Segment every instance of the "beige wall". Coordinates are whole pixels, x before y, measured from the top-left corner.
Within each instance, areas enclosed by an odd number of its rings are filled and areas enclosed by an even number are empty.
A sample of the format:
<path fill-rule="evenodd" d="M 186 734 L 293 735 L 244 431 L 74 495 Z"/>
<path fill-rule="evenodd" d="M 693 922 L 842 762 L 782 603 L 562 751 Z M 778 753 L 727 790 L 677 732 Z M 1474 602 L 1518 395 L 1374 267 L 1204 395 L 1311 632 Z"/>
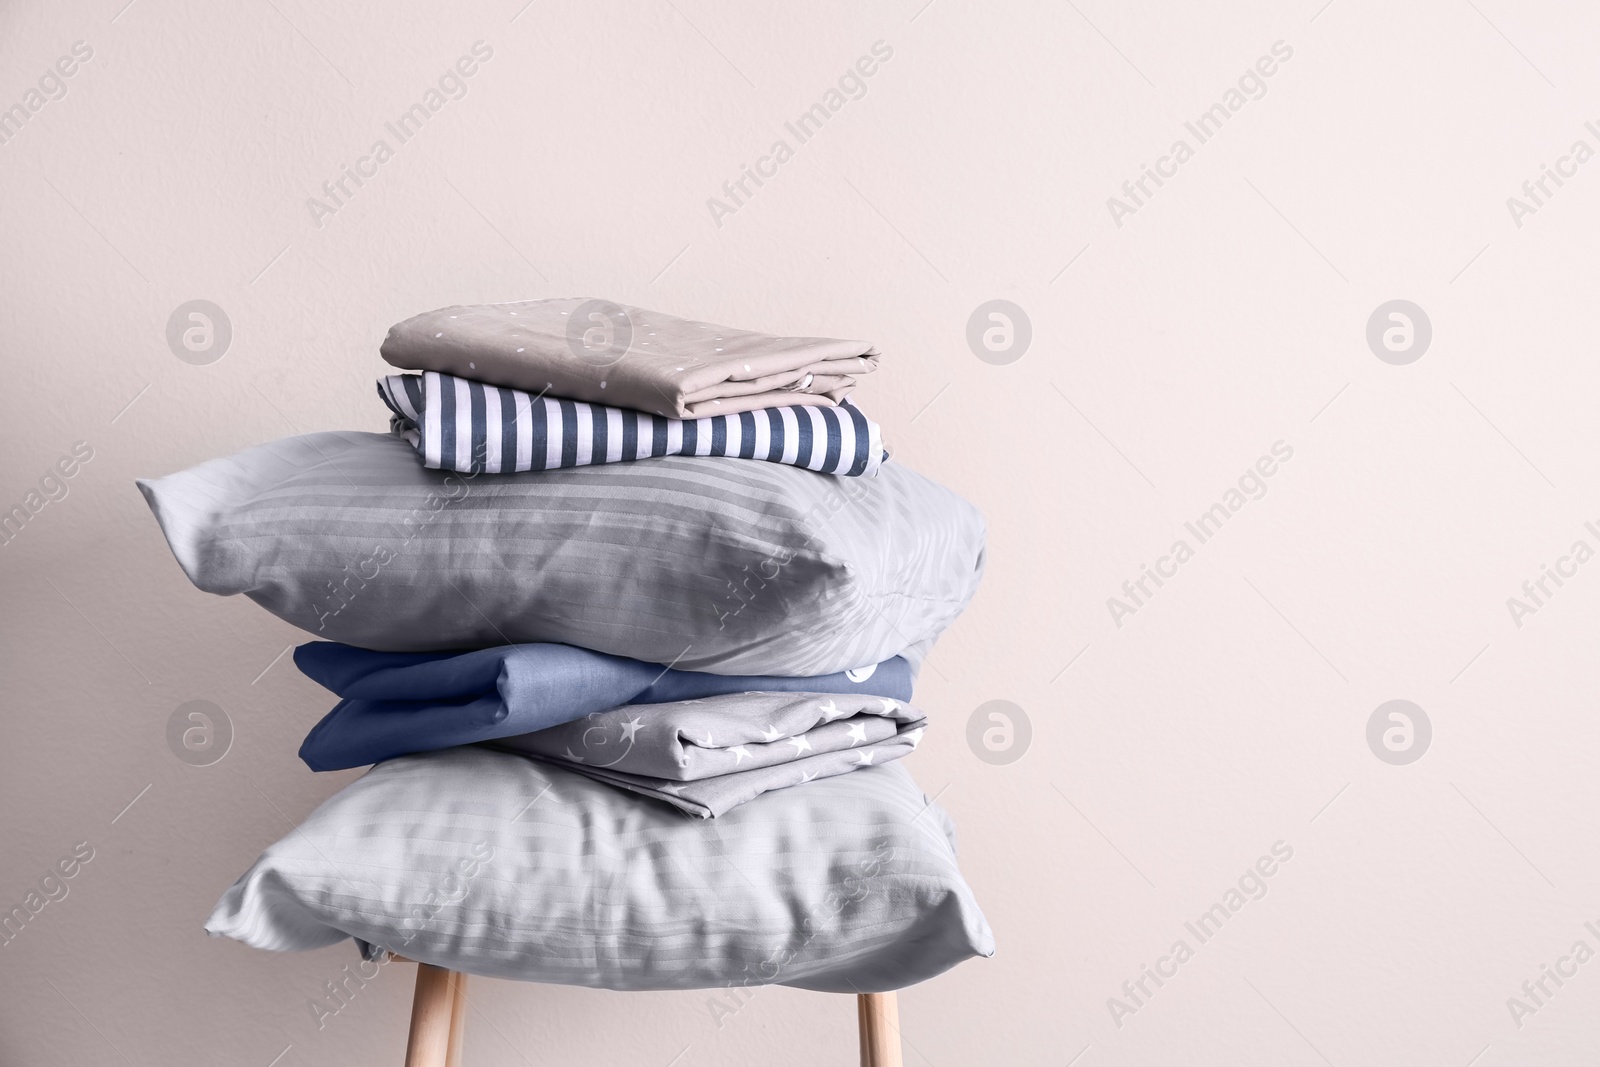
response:
<path fill-rule="evenodd" d="M 761 329 L 871 337 L 888 355 L 860 396 L 891 434 L 897 457 L 974 499 L 992 525 L 986 587 L 926 669 L 918 697 L 936 719 L 912 770 L 959 820 L 966 869 L 995 928 L 1000 951 L 903 995 L 908 1064 L 924 1064 L 1586 1063 L 1600 1048 L 1600 962 L 1590 962 L 1515 1019 L 1506 1000 L 1600 929 L 1595 628 L 1600 562 L 1588 562 L 1519 620 L 1506 602 L 1579 539 L 1600 550 L 1593 306 L 1600 161 L 1514 214 L 1506 201 L 1580 139 L 1600 150 L 1595 16 L 1552 4 L 1471 3 L 963 4 L 566 3 L 367 6 L 109 0 L 0 10 L 0 107 L 19 102 L 81 40 L 93 52 L 0 150 L 2 507 L 19 504 L 80 440 L 93 454 L 0 552 L 6 736 L 0 755 L 0 907 L 11 908 L 82 841 L 94 856 L 0 954 L 0 1064 L 397 1064 L 404 1041 L 409 976 L 388 970 L 319 1031 L 307 1004 L 352 956 L 346 949 L 272 956 L 202 935 L 207 909 L 258 852 L 352 775 L 312 775 L 294 752 L 329 700 L 278 656 L 302 635 L 247 602 L 193 591 L 170 557 L 132 482 L 295 431 L 381 427 L 376 346 L 391 321 L 445 303 L 588 294 Z M 469 1040 L 472 1063 L 805 1064 L 850 1062 L 853 1008 L 844 998 L 766 989 L 719 1029 L 704 993 L 633 995 L 479 982 Z M 188 766 L 168 748 L 167 720 L 190 699 L 224 708 L 236 735 L 220 763 Z M 196 297 L 223 308 L 234 336 L 219 362 L 191 366 L 167 346 L 168 316 Z M 993 298 L 1025 309 L 1033 343 L 1009 366 L 980 361 L 965 341 L 969 314 Z M 1368 749 L 1368 717 L 1389 699 L 1413 700 L 1433 724 L 1425 757 L 1393 766 Z M 1424 308 L 1434 335 L 1422 359 L 1392 366 L 1368 348 L 1368 316 L 1394 298 Z M 1013 700 L 1032 722 L 1026 755 L 996 766 L 967 744 L 968 716 L 987 700 Z M 406 144 L 384 129 L 480 39 L 493 55 Z M 880 40 L 894 55 L 803 145 L 786 128 Z M 1206 944 L 1185 930 L 1280 841 L 1293 854 Z M 1205 544 L 1186 529 L 1281 440 L 1292 454 Z M 1186 129 L 1281 40 L 1293 51 L 1205 144 Z M 394 155 L 335 212 L 305 202 L 384 137 Z M 706 204 L 781 137 L 794 155 L 730 214 Z M 1107 600 L 1183 538 L 1194 551 L 1162 585 L 1115 614 Z M 1125 213 L 1106 202 L 1182 138 L 1192 156 Z M 1193 954 L 1137 1004 L 1120 990 L 1183 938 Z"/>

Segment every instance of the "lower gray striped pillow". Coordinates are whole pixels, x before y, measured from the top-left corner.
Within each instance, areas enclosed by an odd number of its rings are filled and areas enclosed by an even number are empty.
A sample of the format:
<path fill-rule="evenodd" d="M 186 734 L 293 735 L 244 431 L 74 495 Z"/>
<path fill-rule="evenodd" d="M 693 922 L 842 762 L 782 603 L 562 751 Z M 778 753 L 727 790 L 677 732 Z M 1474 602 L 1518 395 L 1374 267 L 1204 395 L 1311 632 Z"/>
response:
<path fill-rule="evenodd" d="M 833 992 L 883 991 L 925 980 L 974 955 L 993 955 L 993 936 L 957 867 L 949 821 L 898 764 L 871 768 L 762 796 L 715 820 L 701 821 L 556 767 L 480 748 L 462 748 L 387 761 L 322 804 L 299 828 L 268 849 L 219 901 L 205 929 L 267 950 L 309 949 L 352 938 L 421 962 L 493 977 L 631 990 L 779 984 Z"/>
<path fill-rule="evenodd" d="M 915 665 L 973 596 L 983 565 L 984 523 L 972 504 L 897 463 L 886 464 L 876 478 L 841 478 L 784 465 L 698 457 L 662 457 L 638 462 L 515 474 L 477 475 L 426 470 L 406 443 L 389 435 L 331 431 L 276 441 L 163 478 L 139 482 L 181 566 L 198 588 L 220 594 L 244 593 L 271 612 L 319 637 L 384 651 L 430 651 L 549 641 L 710 673 L 814 676 L 865 666 L 903 654 Z"/>

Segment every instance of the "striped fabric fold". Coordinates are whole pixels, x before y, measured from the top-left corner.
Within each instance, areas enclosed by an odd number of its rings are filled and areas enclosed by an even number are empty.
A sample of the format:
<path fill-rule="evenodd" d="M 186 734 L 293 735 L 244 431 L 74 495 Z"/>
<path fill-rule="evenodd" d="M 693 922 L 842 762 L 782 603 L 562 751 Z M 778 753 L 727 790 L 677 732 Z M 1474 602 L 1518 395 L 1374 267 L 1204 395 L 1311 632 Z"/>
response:
<path fill-rule="evenodd" d="M 529 393 L 430 371 L 417 375 L 393 375 L 378 379 L 378 394 L 393 414 L 392 427 L 419 452 L 425 468 L 475 473 L 509 473 L 622 462 L 671 455 L 727 457 L 783 463 L 823 473 L 853 477 L 875 475 L 888 454 L 883 448 L 880 428 L 847 400 L 834 407 L 808 406 L 777 407 L 688 420 L 671 419 L 634 410 Z"/>

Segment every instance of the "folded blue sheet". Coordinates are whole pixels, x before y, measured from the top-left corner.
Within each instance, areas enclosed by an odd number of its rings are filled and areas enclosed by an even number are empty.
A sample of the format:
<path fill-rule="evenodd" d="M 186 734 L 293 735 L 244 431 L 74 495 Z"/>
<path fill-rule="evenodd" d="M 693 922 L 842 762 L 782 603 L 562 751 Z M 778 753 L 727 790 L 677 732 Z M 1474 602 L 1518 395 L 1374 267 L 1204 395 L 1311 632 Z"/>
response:
<path fill-rule="evenodd" d="M 911 699 L 913 677 L 908 661 L 898 656 L 875 666 L 818 677 L 729 676 L 682 671 L 560 644 L 509 645 L 465 653 L 380 653 L 333 642 L 311 642 L 295 649 L 294 660 L 303 673 L 344 699 L 308 733 L 298 754 L 316 772 L 358 767 L 409 754 L 516 736 L 568 723 L 589 714 L 628 704 L 656 704 L 750 691 L 862 694 L 903 701 Z"/>

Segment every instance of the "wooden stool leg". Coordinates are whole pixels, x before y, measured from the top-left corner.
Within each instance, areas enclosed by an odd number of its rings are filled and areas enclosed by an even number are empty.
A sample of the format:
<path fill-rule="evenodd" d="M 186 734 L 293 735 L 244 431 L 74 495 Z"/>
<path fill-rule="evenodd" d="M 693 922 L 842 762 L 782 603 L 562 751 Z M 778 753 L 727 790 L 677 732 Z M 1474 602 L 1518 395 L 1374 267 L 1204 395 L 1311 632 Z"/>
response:
<path fill-rule="evenodd" d="M 468 1007 L 466 1002 L 465 991 L 468 975 L 458 972 L 452 972 L 453 986 L 451 1023 L 449 1033 L 448 1051 L 444 1067 L 463 1067 L 464 1031 Z"/>
<path fill-rule="evenodd" d="M 452 971 L 419 963 L 417 974 L 405 1067 L 446 1067 L 449 1043 L 452 1028 L 453 1006 Z"/>
<path fill-rule="evenodd" d="M 897 996 L 893 991 L 885 993 L 858 994 L 858 1016 L 862 1067 L 903 1067 L 899 1029 Z"/>

